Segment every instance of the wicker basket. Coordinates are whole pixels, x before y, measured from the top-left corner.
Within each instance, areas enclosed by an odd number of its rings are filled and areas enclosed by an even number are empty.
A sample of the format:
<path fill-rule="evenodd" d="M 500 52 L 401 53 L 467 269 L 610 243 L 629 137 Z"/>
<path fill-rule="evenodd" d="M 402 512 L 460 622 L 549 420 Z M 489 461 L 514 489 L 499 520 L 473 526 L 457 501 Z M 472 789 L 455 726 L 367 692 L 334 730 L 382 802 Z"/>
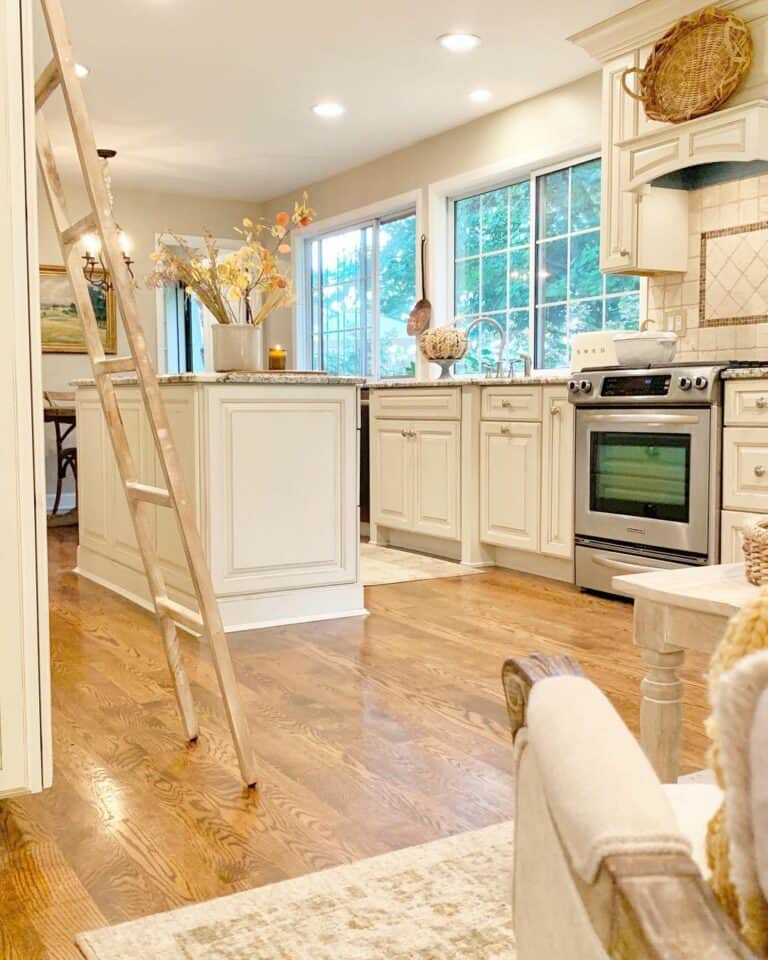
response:
<path fill-rule="evenodd" d="M 746 573 L 747 580 L 755 586 L 760 586 L 768 584 L 768 518 L 756 520 L 746 521 L 743 526 L 743 551 L 745 559 Z"/>
<path fill-rule="evenodd" d="M 678 123 L 713 112 L 723 105 L 735 91 L 753 63 L 753 43 L 746 21 L 729 12 L 711 6 L 678 21 L 655 45 L 643 69 L 635 67 L 625 70 L 621 77 L 622 86 L 628 95 L 643 102 L 646 115 L 651 120 Z M 626 80 L 633 73 L 640 73 L 639 92 L 632 91 Z"/>

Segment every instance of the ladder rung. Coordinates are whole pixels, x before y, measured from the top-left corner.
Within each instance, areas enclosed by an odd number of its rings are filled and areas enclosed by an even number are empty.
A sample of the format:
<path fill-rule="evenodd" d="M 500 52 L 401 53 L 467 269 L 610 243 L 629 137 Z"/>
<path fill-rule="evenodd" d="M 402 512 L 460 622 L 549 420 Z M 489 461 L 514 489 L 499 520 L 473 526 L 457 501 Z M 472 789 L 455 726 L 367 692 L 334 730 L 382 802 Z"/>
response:
<path fill-rule="evenodd" d="M 198 613 L 174 601 L 167 597 L 156 597 L 155 604 L 159 615 L 168 617 L 188 629 L 201 634 L 204 632 L 204 622 Z"/>
<path fill-rule="evenodd" d="M 39 76 L 35 84 L 35 108 L 39 111 L 42 107 L 48 98 L 55 90 L 61 82 L 60 72 L 55 61 L 51 60 Z"/>
<path fill-rule="evenodd" d="M 162 488 L 130 481 L 125 484 L 128 495 L 133 499 L 146 501 L 161 506 L 172 507 L 172 502 L 171 497 L 168 491 Z"/>
<path fill-rule="evenodd" d="M 94 361 L 93 365 L 96 376 L 105 376 L 118 373 L 131 372 L 135 371 L 136 365 L 134 358 L 131 356 L 108 358 Z"/>
<path fill-rule="evenodd" d="M 63 244 L 68 245 L 77 243 L 82 239 L 83 235 L 92 231 L 96 228 L 96 221 L 93 213 L 89 213 L 80 220 L 73 224 L 62 232 L 61 239 Z"/>

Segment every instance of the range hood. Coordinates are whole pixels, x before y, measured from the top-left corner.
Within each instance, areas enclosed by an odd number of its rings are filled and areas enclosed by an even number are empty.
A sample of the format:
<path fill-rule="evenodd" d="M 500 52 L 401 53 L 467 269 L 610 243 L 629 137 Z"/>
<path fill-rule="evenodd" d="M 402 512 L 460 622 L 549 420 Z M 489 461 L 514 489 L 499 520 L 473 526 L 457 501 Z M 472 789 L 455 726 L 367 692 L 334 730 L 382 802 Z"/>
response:
<path fill-rule="evenodd" d="M 740 179 L 755 175 L 755 166 L 768 168 L 768 99 L 756 99 L 680 124 L 657 124 L 661 128 L 615 143 L 619 153 L 619 164 L 625 172 L 626 189 L 635 191 L 647 185 L 672 186 L 683 189 L 695 188 L 698 179 L 710 177 L 710 182 L 722 182 L 728 179 Z"/>
<path fill-rule="evenodd" d="M 640 121 L 632 136 L 614 138 L 615 159 L 621 170 L 624 189 L 641 192 L 650 185 L 688 190 L 711 184 L 754 176 L 768 171 L 768 0 L 724 0 L 716 5 L 744 18 L 750 26 L 755 50 L 753 65 L 745 81 L 723 108 L 713 113 L 679 124 L 664 123 L 646 120 L 640 105 Z M 656 41 L 681 17 L 701 9 L 705 4 L 683 0 L 647 0 L 570 38 L 604 66 L 623 73 L 623 67 L 643 67 Z"/>

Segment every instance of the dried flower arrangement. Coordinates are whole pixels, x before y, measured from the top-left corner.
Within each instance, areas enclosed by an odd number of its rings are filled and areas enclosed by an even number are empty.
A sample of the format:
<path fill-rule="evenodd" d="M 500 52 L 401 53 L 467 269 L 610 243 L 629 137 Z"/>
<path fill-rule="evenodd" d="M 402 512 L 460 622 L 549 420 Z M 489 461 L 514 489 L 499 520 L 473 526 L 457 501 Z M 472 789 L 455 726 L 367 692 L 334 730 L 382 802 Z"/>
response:
<path fill-rule="evenodd" d="M 152 254 L 153 268 L 147 279 L 148 285 L 157 287 L 172 283 L 183 283 L 220 324 L 249 323 L 255 325 L 261 324 L 274 310 L 291 304 L 293 297 L 288 264 L 279 259 L 291 253 L 290 236 L 294 230 L 304 228 L 312 222 L 315 212 L 308 206 L 308 196 L 305 191 L 301 200 L 295 202 L 292 215 L 283 210 L 277 214 L 274 221 L 243 219 L 241 228 L 234 228 L 245 240 L 239 249 L 222 254 L 211 232 L 206 229 L 203 233 L 205 250 L 195 249 L 183 238 L 171 232 L 175 245 L 163 243 L 158 251 Z M 254 293 L 261 294 L 261 302 L 255 311 L 250 300 Z"/>

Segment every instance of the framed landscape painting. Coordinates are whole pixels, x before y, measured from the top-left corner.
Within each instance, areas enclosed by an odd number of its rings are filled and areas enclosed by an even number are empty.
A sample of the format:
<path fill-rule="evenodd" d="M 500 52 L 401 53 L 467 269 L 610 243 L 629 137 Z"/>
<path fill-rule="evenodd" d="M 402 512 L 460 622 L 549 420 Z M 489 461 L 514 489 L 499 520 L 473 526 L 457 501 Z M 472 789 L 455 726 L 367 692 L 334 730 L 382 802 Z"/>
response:
<path fill-rule="evenodd" d="M 74 299 L 74 295 L 66 269 L 62 266 L 40 266 L 40 298 L 42 345 L 43 352 L 87 353 L 81 322 Z M 105 353 L 112 354 L 116 353 L 116 320 L 114 290 L 90 286 L 90 293 L 98 327 Z"/>

